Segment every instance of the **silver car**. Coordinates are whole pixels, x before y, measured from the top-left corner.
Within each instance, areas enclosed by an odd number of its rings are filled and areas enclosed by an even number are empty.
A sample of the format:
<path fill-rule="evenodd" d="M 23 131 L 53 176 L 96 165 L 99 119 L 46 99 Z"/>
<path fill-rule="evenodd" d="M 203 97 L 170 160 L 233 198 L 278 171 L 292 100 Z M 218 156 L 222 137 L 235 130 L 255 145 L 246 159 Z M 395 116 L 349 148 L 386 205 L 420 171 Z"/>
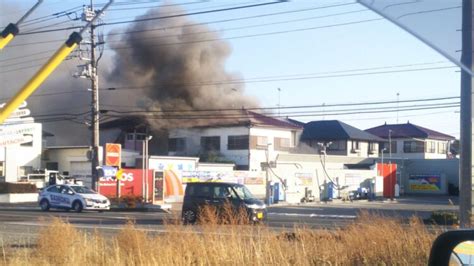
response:
<path fill-rule="evenodd" d="M 39 193 L 38 201 L 39 205 L 43 211 L 47 211 L 51 208 L 63 209 L 68 210 L 73 210 L 80 213 L 83 210 L 93 210 L 102 211 L 110 209 L 110 201 L 104 196 L 85 186 L 72 184 L 55 184 L 42 189 Z"/>

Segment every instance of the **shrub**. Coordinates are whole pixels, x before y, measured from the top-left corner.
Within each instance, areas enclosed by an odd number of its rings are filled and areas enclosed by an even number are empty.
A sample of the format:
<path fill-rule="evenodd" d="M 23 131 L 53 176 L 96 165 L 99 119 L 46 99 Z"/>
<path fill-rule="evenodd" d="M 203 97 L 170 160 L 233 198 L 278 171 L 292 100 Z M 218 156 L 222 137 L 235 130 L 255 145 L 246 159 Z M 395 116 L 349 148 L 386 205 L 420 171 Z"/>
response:
<path fill-rule="evenodd" d="M 37 246 L 25 251 L 0 255 L 0 265 L 79 265 L 244 265 L 426 265 L 432 241 L 440 231 L 433 227 L 429 231 L 419 219 L 413 218 L 407 223 L 401 223 L 397 220 L 366 214 L 362 214 L 354 223 L 336 230 L 315 230 L 299 227 L 275 230 L 265 226 L 231 225 L 198 225 L 194 226 L 166 225 L 166 231 L 158 234 L 149 232 L 131 222 L 122 228 L 115 236 L 111 235 L 107 237 L 96 234 L 91 235 L 83 233 L 66 222 L 56 219 L 47 227 L 41 230 L 37 242 Z"/>
<path fill-rule="evenodd" d="M 454 212 L 444 211 L 435 211 L 437 212 L 433 212 L 430 218 L 431 221 L 437 224 L 442 225 L 448 225 L 459 224 L 459 219 L 458 214 Z"/>
<path fill-rule="evenodd" d="M 119 202 L 120 203 L 125 203 L 126 207 L 129 208 L 136 208 L 137 206 L 137 204 L 141 204 L 145 201 L 144 200 L 142 196 L 132 195 L 124 195 L 120 197 Z"/>
<path fill-rule="evenodd" d="M 38 191 L 37 187 L 33 184 L 25 183 L 16 183 L 0 182 L 0 193 L 37 193 Z"/>

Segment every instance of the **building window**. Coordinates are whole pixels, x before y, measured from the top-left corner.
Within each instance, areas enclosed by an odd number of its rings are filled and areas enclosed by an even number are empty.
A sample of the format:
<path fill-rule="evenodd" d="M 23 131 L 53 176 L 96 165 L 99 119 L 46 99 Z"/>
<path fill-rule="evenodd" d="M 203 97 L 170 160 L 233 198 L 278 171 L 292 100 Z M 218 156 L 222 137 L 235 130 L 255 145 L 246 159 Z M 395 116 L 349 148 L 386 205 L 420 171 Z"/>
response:
<path fill-rule="evenodd" d="M 332 141 L 330 145 L 327 148 L 327 150 L 332 151 L 342 151 L 346 150 L 346 141 Z"/>
<path fill-rule="evenodd" d="M 257 146 L 265 146 L 265 148 L 268 144 L 268 138 L 265 136 L 257 136 Z"/>
<path fill-rule="evenodd" d="M 142 141 L 146 139 L 146 134 L 138 133 L 139 134 L 135 134 L 135 139 L 138 141 Z"/>
<path fill-rule="evenodd" d="M 447 152 L 447 144 L 444 142 L 438 142 L 438 153 L 441 154 L 446 154 Z"/>
<path fill-rule="evenodd" d="M 429 153 L 436 153 L 436 142 L 432 141 L 428 141 L 426 144 L 426 152 Z"/>
<path fill-rule="evenodd" d="M 168 150 L 171 152 L 180 152 L 185 151 L 186 145 L 186 139 L 184 138 L 170 138 L 168 142 Z"/>
<path fill-rule="evenodd" d="M 134 134 L 127 134 L 126 136 L 126 140 L 131 141 L 135 140 L 134 139 Z"/>
<path fill-rule="evenodd" d="M 404 141 L 404 153 L 422 153 L 425 151 L 424 146 L 425 146 L 423 141 Z"/>
<path fill-rule="evenodd" d="M 379 146 L 379 152 L 381 153 L 383 152 L 384 154 L 389 153 L 397 153 L 397 141 L 391 141 L 391 149 L 389 149 L 389 142 L 385 142 L 380 145 Z"/>
<path fill-rule="evenodd" d="M 211 136 L 209 137 L 201 137 L 201 149 L 204 151 L 220 151 L 220 137 L 218 136 Z"/>
<path fill-rule="evenodd" d="M 46 165 L 46 169 L 51 170 L 57 170 L 55 171 L 59 170 L 58 163 L 59 162 L 47 162 Z"/>
<path fill-rule="evenodd" d="M 249 136 L 247 135 L 237 135 L 235 136 L 228 136 L 228 145 L 227 149 L 230 150 L 244 150 L 249 149 Z"/>
<path fill-rule="evenodd" d="M 377 151 L 377 143 L 371 142 L 369 142 L 368 151 L 369 154 L 375 154 Z"/>
<path fill-rule="evenodd" d="M 291 144 L 290 143 L 290 139 L 284 138 L 280 138 L 280 147 L 287 148 L 289 148 Z"/>
<path fill-rule="evenodd" d="M 359 141 L 352 141 L 351 150 L 352 153 L 358 152 L 360 149 L 360 145 Z"/>

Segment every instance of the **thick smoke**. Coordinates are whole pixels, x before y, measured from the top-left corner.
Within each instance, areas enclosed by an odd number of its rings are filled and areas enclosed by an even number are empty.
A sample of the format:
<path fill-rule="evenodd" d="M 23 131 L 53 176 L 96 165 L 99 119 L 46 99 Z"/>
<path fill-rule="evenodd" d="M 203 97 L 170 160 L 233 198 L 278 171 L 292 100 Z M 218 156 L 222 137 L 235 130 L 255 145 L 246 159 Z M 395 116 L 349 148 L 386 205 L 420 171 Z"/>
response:
<path fill-rule="evenodd" d="M 220 40 L 219 34 L 210 30 L 208 26 L 198 25 L 184 16 L 168 19 L 152 20 L 135 23 L 123 30 L 126 34 L 117 34 L 121 31 L 112 31 L 108 38 L 109 44 L 116 53 L 112 70 L 108 76 L 108 81 L 119 87 L 128 87 L 136 95 L 142 92 L 146 95 L 148 100 L 144 100 L 140 97 L 133 99 L 138 107 L 144 107 L 150 111 L 175 110 L 188 110 L 255 107 L 258 103 L 253 99 L 242 94 L 244 89 L 242 83 L 228 83 L 242 78 L 239 74 L 226 72 L 225 63 L 231 52 L 231 48 L 227 42 Z M 179 127 L 214 123 L 217 119 L 193 119 L 149 119 L 149 122 L 159 128 Z M 170 7 L 151 10 L 137 19 L 166 16 L 166 15 L 184 13 L 180 8 Z M 169 118 L 178 115 L 167 113 Z M 199 115 L 204 113 L 195 112 L 191 115 Z M 190 117 L 190 112 L 183 117 Z M 213 112 L 204 115 L 217 114 Z"/>

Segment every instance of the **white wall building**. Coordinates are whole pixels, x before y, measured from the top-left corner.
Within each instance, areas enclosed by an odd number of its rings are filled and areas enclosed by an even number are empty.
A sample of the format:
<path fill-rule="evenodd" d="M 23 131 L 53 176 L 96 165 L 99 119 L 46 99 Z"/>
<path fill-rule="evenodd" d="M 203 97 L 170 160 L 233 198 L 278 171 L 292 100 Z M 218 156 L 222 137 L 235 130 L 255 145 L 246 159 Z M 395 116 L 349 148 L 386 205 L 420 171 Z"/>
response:
<path fill-rule="evenodd" d="M 333 155 L 364 158 L 377 158 L 379 154 L 379 142 L 383 142 L 383 139 L 361 130 L 337 120 L 310 121 L 304 125 L 304 130 L 301 138 L 300 153 L 325 153 L 328 155 Z"/>
<path fill-rule="evenodd" d="M 455 139 L 454 137 L 432 130 L 409 123 L 405 124 L 386 124 L 365 130 L 385 140 L 380 150 L 384 150 L 384 158 L 390 158 L 388 157 L 403 159 L 447 159 L 450 153 L 450 142 Z"/>
<path fill-rule="evenodd" d="M 0 178 L 6 182 L 17 182 L 22 177 L 41 167 L 42 139 L 42 125 L 38 123 L 28 123 L 26 124 L 17 125 L 26 128 L 28 128 L 27 133 L 16 139 L 22 144 L 10 144 L 0 147 Z M 8 141 L 8 137 L 5 137 L 1 142 Z"/>
<path fill-rule="evenodd" d="M 170 130 L 169 135 L 168 154 L 172 156 L 195 156 L 200 157 L 202 161 L 235 163 L 237 170 L 262 171 L 261 163 L 274 160 L 278 154 L 287 153 L 297 145 L 302 128 L 298 125 L 285 121 L 265 116 L 249 111 L 243 111 L 247 115 L 245 121 L 239 121 L 225 125 L 216 125 L 204 127 L 200 127 Z"/>

